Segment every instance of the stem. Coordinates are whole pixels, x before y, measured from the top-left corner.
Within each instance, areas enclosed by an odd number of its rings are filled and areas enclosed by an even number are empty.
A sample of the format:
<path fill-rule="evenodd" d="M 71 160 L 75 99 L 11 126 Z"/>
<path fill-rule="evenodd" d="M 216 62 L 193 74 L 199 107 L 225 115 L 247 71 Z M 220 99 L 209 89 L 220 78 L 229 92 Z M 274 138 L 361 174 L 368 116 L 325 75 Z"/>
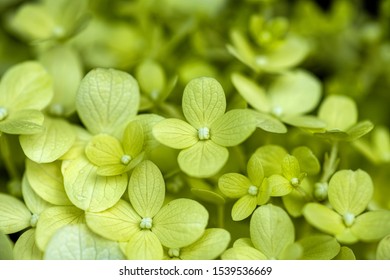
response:
<path fill-rule="evenodd" d="M 330 178 L 335 172 L 339 163 L 338 152 L 338 142 L 334 141 L 336 142 L 333 142 L 330 154 L 330 157 L 327 153 L 325 156 L 324 164 L 323 169 L 323 173 L 320 182 L 328 182 Z"/>
<path fill-rule="evenodd" d="M 217 205 L 217 213 L 218 217 L 217 224 L 219 228 L 224 228 L 224 215 L 225 209 L 224 204 L 220 204 L 222 205 Z"/>

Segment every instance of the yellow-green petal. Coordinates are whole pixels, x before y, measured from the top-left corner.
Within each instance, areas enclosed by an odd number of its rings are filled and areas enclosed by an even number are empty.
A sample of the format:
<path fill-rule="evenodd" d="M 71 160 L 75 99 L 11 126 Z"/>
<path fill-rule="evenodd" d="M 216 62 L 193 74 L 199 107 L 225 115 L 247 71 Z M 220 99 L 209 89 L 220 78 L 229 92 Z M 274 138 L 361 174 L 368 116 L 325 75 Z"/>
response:
<path fill-rule="evenodd" d="M 164 119 L 163 117 L 156 114 L 142 114 L 134 117 L 134 120 L 140 123 L 143 129 L 144 139 L 144 143 L 143 150 L 148 151 L 152 150 L 160 145 L 159 141 L 157 141 L 153 134 L 153 129 L 155 125 L 159 122 Z"/>
<path fill-rule="evenodd" d="M 253 155 L 253 156 L 258 158 L 262 164 L 264 172 L 264 177 L 268 177 L 274 174 L 282 174 L 282 166 L 281 164 L 284 158 L 287 154 L 287 152 L 283 147 L 275 145 L 264 145 L 257 149 Z"/>
<path fill-rule="evenodd" d="M 271 193 L 269 194 L 272 196 L 283 196 L 288 194 L 291 193 L 294 188 L 291 185 L 289 180 L 287 180 L 284 176 L 277 174 L 273 174 L 275 175 L 272 175 L 267 179 Z"/>
<path fill-rule="evenodd" d="M 156 139 L 161 143 L 172 148 L 179 149 L 184 149 L 192 146 L 199 141 L 198 134 L 197 130 L 192 126 L 183 120 L 170 118 L 172 119 L 165 119 L 157 123 L 153 128 L 153 134 Z"/>
<path fill-rule="evenodd" d="M 256 249 L 251 247 L 235 247 L 233 248 L 227 249 L 221 256 L 222 261 L 223 260 L 267 260 L 267 258 L 263 253 Z"/>
<path fill-rule="evenodd" d="M 192 80 L 188 83 L 184 90 L 182 102 L 183 112 L 188 122 L 197 129 L 210 126 L 214 121 L 225 113 L 226 107 L 226 99 L 224 91 L 219 82 L 213 78 L 207 77 L 200 77 Z"/>
<path fill-rule="evenodd" d="M 24 110 L 12 112 L 11 111 L 10 115 L 0 122 L 0 131 L 5 133 L 12 134 L 33 134 L 41 132 L 45 128 L 43 127 L 44 119 L 44 115 L 40 111 L 27 109 L 29 110 Z"/>
<path fill-rule="evenodd" d="M 203 235 L 206 226 L 208 222 L 209 215 L 205 207 L 196 201 L 184 198 L 179 199 L 176 199 L 163 206 L 153 219 L 153 225 L 152 230 L 164 246 L 170 248 L 180 248 L 189 245 L 198 239 Z"/>
<path fill-rule="evenodd" d="M 341 246 L 339 254 L 332 260 L 356 260 L 356 258 L 354 252 L 350 248 L 345 246 Z"/>
<path fill-rule="evenodd" d="M 298 161 L 294 156 L 288 154 L 283 158 L 282 165 L 282 171 L 283 175 L 286 179 L 290 180 L 294 178 L 300 178 L 301 170 L 300 165 Z"/>
<path fill-rule="evenodd" d="M 252 183 L 253 184 L 257 186 L 259 186 L 262 184 L 264 177 L 264 170 L 261 161 L 258 157 L 252 155 L 249 160 L 247 165 L 247 169 L 248 177 Z"/>
<path fill-rule="evenodd" d="M 140 230 L 132 236 L 127 245 L 125 250 L 127 259 L 132 260 L 161 260 L 163 257 L 163 249 L 161 243 L 155 234 L 149 230 Z"/>
<path fill-rule="evenodd" d="M 239 198 L 247 194 L 248 192 L 249 187 L 252 185 L 250 180 L 248 178 L 241 174 L 237 173 L 228 173 L 221 176 L 218 181 L 218 186 L 221 192 L 228 197 L 233 198 Z"/>
<path fill-rule="evenodd" d="M 256 126 L 266 131 L 274 133 L 286 133 L 287 131 L 287 127 L 279 120 L 271 115 L 269 115 L 265 113 L 254 111 L 253 114 L 256 120 Z M 250 110 L 252 109 L 248 109 L 246 110 Z"/>
<path fill-rule="evenodd" d="M 22 230 L 30 226 L 31 214 L 23 202 L 13 196 L 6 194 L 0 193 L 0 231 L 6 234 L 14 233 Z"/>
<path fill-rule="evenodd" d="M 305 172 L 309 175 L 315 175 L 319 173 L 321 168 L 318 158 L 316 157 L 312 151 L 312 150 L 305 146 L 301 146 L 296 148 L 295 148 L 292 153 L 293 156 L 298 160 L 300 168 L 303 172 Z"/>
<path fill-rule="evenodd" d="M 136 167 L 134 169 L 129 180 L 128 193 L 130 201 L 136 212 L 143 218 L 153 218 L 162 206 L 165 196 L 165 183 L 161 172 L 157 166 L 151 161 L 148 160 L 141 163 Z"/>
<path fill-rule="evenodd" d="M 233 221 L 239 221 L 243 220 L 251 215 L 254 210 L 256 209 L 257 203 L 257 196 L 255 196 L 247 194 L 242 197 L 235 202 L 232 208 L 231 214 Z"/>
<path fill-rule="evenodd" d="M 362 214 L 357 217 L 354 223 L 351 227 L 352 233 L 360 240 L 366 242 L 378 241 L 379 240 L 390 234 L 390 210 L 377 210 L 375 211 L 370 211 Z"/>
<path fill-rule="evenodd" d="M 317 203 L 308 203 L 303 209 L 303 214 L 307 222 L 317 228 L 324 232 L 329 234 L 336 235 L 342 233 L 346 228 L 343 222 L 342 218 L 339 214 L 325 206 Z"/>
<path fill-rule="evenodd" d="M 42 212 L 47 208 L 48 208 L 54 205 L 51 204 L 43 199 L 38 195 L 36 193 L 31 187 L 26 175 L 24 175 L 22 179 L 22 193 L 24 201 L 28 209 L 34 214 L 38 214 L 38 215 Z"/>
<path fill-rule="evenodd" d="M 236 146 L 244 141 L 255 131 L 256 127 L 256 119 L 253 114 L 252 111 L 244 109 L 235 109 L 228 112 L 222 116 L 218 118 L 211 124 L 210 129 L 210 139 L 217 144 L 225 147 Z"/>
<path fill-rule="evenodd" d="M 0 260 L 12 260 L 14 259 L 14 255 L 13 251 L 14 245 L 9 236 L 0 231 L 0 248 L 2 248 L 2 250 L 0 252 Z"/>
<path fill-rule="evenodd" d="M 283 122 L 292 126 L 298 127 L 315 131 L 318 130 L 322 131 L 326 126 L 326 122 L 318 118 L 318 117 L 306 115 L 290 115 L 281 118 Z"/>
<path fill-rule="evenodd" d="M 303 254 L 301 259 L 308 260 L 329 260 L 335 257 L 339 253 L 340 249 L 340 245 L 334 237 L 326 235 L 311 235 L 303 238 L 297 242 L 302 246 L 303 250 Z"/>
<path fill-rule="evenodd" d="M 35 239 L 36 231 L 35 229 L 30 229 L 26 231 L 18 238 L 18 239 L 15 244 L 13 252 L 14 252 L 14 259 L 17 260 L 39 260 L 43 259 L 43 253 L 39 248 L 36 243 Z"/>
<path fill-rule="evenodd" d="M 140 230 L 139 224 L 141 220 L 141 218 L 135 211 L 128 202 L 123 200 L 119 200 L 117 204 L 110 208 L 106 210 L 99 212 L 86 212 L 85 216 L 87 225 L 95 233 L 108 239 L 121 242 L 130 240 L 133 235 Z"/>
<path fill-rule="evenodd" d="M 379 243 L 377 248 L 376 257 L 377 260 L 390 260 L 390 235 L 388 235 L 382 239 Z"/>
<path fill-rule="evenodd" d="M 119 140 L 111 135 L 104 134 L 100 134 L 94 136 L 88 144 L 85 149 L 85 153 L 88 159 L 94 164 L 98 166 L 120 164 L 121 158 L 124 154 L 122 146 Z"/>
<path fill-rule="evenodd" d="M 142 126 L 140 122 L 136 121 L 131 121 L 126 127 L 123 135 L 122 142 L 123 149 L 126 155 L 130 155 L 133 158 L 140 154 L 143 149 L 144 145 L 144 134 Z"/>
<path fill-rule="evenodd" d="M 194 177 L 199 177 L 203 178 L 208 177 L 215 175 L 219 171 L 220 171 L 227 161 L 229 155 L 228 148 L 220 146 L 211 141 L 212 140 L 198 141 L 194 146 L 181 151 L 178 156 L 178 162 L 181 169 L 183 171 L 187 174 Z"/>

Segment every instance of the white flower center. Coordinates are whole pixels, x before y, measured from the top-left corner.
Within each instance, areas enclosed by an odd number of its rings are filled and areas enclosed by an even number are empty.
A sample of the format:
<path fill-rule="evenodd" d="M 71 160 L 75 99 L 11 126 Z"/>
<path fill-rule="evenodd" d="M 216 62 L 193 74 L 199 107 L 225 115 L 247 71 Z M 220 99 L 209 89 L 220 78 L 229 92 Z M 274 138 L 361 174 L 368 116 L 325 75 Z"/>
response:
<path fill-rule="evenodd" d="M 170 257 L 174 257 L 178 258 L 180 255 L 180 249 L 178 248 L 171 248 L 168 250 L 168 254 Z"/>
<path fill-rule="evenodd" d="M 129 164 L 131 160 L 132 159 L 130 155 L 126 155 L 126 154 L 122 156 L 121 159 L 121 163 L 125 165 Z"/>
<path fill-rule="evenodd" d="M 63 116 L 65 110 L 64 109 L 63 105 L 61 104 L 55 103 L 50 106 L 50 114 L 51 114 L 55 116 Z"/>
<path fill-rule="evenodd" d="M 256 64 L 260 66 L 264 66 L 267 65 L 268 61 L 267 57 L 265 56 L 260 55 L 258 56 L 257 56 L 255 60 Z"/>
<path fill-rule="evenodd" d="M 291 178 L 290 182 L 292 186 L 297 187 L 299 186 L 300 182 L 298 178 L 294 177 L 292 178 Z"/>
<path fill-rule="evenodd" d="M 210 132 L 208 127 L 202 127 L 198 129 L 198 138 L 201 140 L 208 140 L 210 137 Z"/>
<path fill-rule="evenodd" d="M 5 119 L 8 115 L 8 110 L 6 108 L 2 107 L 0 107 L 0 121 Z"/>
<path fill-rule="evenodd" d="M 346 226 L 348 227 L 352 226 L 352 223 L 353 225 L 355 219 L 355 215 L 351 213 L 348 212 L 343 215 L 343 219 Z"/>
<path fill-rule="evenodd" d="M 253 195 L 251 196 L 256 196 L 258 193 L 258 187 L 251 185 L 248 189 L 248 194 Z"/>
<path fill-rule="evenodd" d="M 279 106 L 276 106 L 272 108 L 272 114 L 277 117 L 281 117 L 283 113 L 283 108 Z"/>
<path fill-rule="evenodd" d="M 143 217 L 140 223 L 140 228 L 143 229 L 151 229 L 152 227 L 152 218 L 148 217 L 145 217 L 144 219 Z"/>
<path fill-rule="evenodd" d="M 34 214 L 31 216 L 30 223 L 31 227 L 36 227 L 38 220 L 39 216 L 38 214 Z"/>

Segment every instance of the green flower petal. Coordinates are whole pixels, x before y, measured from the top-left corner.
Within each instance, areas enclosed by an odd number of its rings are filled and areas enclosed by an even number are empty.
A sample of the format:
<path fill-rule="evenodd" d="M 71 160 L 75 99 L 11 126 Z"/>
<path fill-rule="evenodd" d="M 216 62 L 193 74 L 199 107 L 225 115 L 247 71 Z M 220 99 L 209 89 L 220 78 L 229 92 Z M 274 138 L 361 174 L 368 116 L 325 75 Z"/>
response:
<path fill-rule="evenodd" d="M 53 162 L 66 153 L 71 147 L 76 139 L 76 135 L 72 127 L 67 121 L 60 119 L 54 119 L 45 117 L 44 124 L 44 129 L 42 132 L 31 135 L 22 135 L 19 137 L 21 146 L 27 157 L 36 162 L 41 163 Z"/>
<path fill-rule="evenodd" d="M 377 241 L 390 234 L 390 210 L 375 210 L 377 211 L 372 211 L 364 213 L 358 216 L 355 221 L 351 228 L 352 233 L 357 236 L 360 241 L 368 242 Z"/>
<path fill-rule="evenodd" d="M 148 230 L 141 230 L 134 234 L 132 238 L 129 241 L 126 247 L 126 255 L 127 259 L 132 260 L 161 260 L 163 257 L 163 249 L 161 244 L 159 240 L 156 235 L 152 232 Z"/>
<path fill-rule="evenodd" d="M 310 201 L 312 201 L 312 198 L 310 194 L 313 192 L 312 184 L 307 180 L 305 180 L 300 184 L 299 188 L 294 188 L 289 194 L 282 197 L 283 204 L 285 207 L 288 213 L 293 217 L 300 217 L 302 214 L 303 207 Z"/>
<path fill-rule="evenodd" d="M 235 109 L 228 112 L 222 116 L 218 118 L 211 124 L 210 129 L 210 137 L 212 141 L 219 145 L 227 147 L 232 146 L 236 146 L 244 141 L 255 131 L 256 127 L 256 119 L 251 111 L 244 109 Z"/>
<path fill-rule="evenodd" d="M 163 69 L 160 64 L 152 60 L 145 60 L 137 67 L 136 72 L 136 77 L 141 89 L 143 93 L 149 95 L 150 99 L 155 93 L 158 97 L 166 85 L 166 77 Z"/>
<path fill-rule="evenodd" d="M 267 114 L 254 111 L 253 110 L 253 114 L 256 120 L 257 127 L 258 127 L 266 131 L 274 133 L 286 133 L 287 129 L 285 125 L 280 121 L 276 118 L 272 116 Z"/>
<path fill-rule="evenodd" d="M 339 253 L 340 249 L 340 245 L 335 238 L 330 236 L 324 235 L 312 235 L 303 238 L 297 242 L 302 246 L 303 250 L 303 254 L 301 259 L 308 260 L 329 260 L 335 257 Z"/>
<path fill-rule="evenodd" d="M 300 168 L 303 172 L 305 172 L 309 175 L 315 175 L 319 173 L 321 168 L 319 161 L 312 151 L 307 147 L 305 146 L 300 146 L 302 147 L 298 147 L 293 150 L 292 155 L 298 160 Z"/>
<path fill-rule="evenodd" d="M 301 169 L 298 161 L 295 157 L 288 154 L 283 158 L 282 165 L 282 171 L 283 175 L 286 179 L 290 180 L 294 178 L 299 178 L 301 174 Z"/>
<path fill-rule="evenodd" d="M 123 143 L 123 148 L 126 155 L 130 155 L 133 158 L 140 154 L 143 148 L 144 144 L 144 135 L 142 126 L 139 122 L 135 121 L 131 121 L 127 126 L 124 131 L 122 143 Z"/>
<path fill-rule="evenodd" d="M 263 167 L 265 177 L 268 177 L 274 174 L 282 174 L 282 168 L 281 163 L 286 155 L 287 155 L 287 151 L 283 148 L 279 146 L 275 145 L 264 145 L 256 150 L 252 157 L 258 157 Z"/>
<path fill-rule="evenodd" d="M 233 198 L 239 198 L 247 194 L 248 192 L 249 187 L 252 185 L 250 180 L 248 178 L 241 174 L 235 173 L 229 173 L 221 176 L 218 181 L 218 185 L 221 192 L 228 197 Z"/>
<path fill-rule="evenodd" d="M 22 181 L 22 192 L 24 201 L 28 209 L 34 214 L 38 214 L 38 215 L 42 212 L 47 208 L 54 206 L 48 202 L 44 200 L 39 196 L 36 193 L 31 187 L 26 175 L 24 175 Z"/>
<path fill-rule="evenodd" d="M 170 202 L 159 211 L 153 219 L 153 224 L 152 231 L 156 234 L 162 245 L 169 248 L 179 248 L 187 246 L 200 238 L 203 234 L 208 221 L 209 216 L 207 210 L 199 203 L 193 200 L 182 198 L 184 199 L 177 199 Z"/>
<path fill-rule="evenodd" d="M 326 122 L 314 116 L 310 116 L 306 115 L 302 116 L 303 115 L 288 115 L 290 116 L 282 117 L 283 122 L 292 126 L 303 128 L 316 131 L 317 130 L 323 130 L 326 126 Z"/>
<path fill-rule="evenodd" d="M 17 232 L 22 230 L 30 226 L 31 214 L 23 202 L 12 196 L 7 194 L 0 193 L 0 231 L 5 234 L 9 234 Z"/>
<path fill-rule="evenodd" d="M 58 229 L 70 224 L 77 224 L 84 223 L 85 220 L 83 211 L 73 206 L 55 206 L 49 208 L 42 212 L 39 217 L 36 229 L 36 241 L 39 248 L 44 252 L 49 241 Z"/>
<path fill-rule="evenodd" d="M 363 121 L 354 125 L 347 130 L 348 136 L 347 141 L 354 141 L 360 138 L 370 132 L 374 127 L 373 123 L 369 121 Z"/>
<path fill-rule="evenodd" d="M 199 141 L 197 130 L 192 126 L 186 122 L 182 120 L 176 119 L 165 119 L 156 124 L 153 128 L 153 134 L 156 139 L 163 144 L 172 148 L 179 149 L 184 149 L 192 146 Z"/>
<path fill-rule="evenodd" d="M 148 151 L 153 149 L 159 146 L 160 145 L 159 141 L 157 141 L 153 134 L 153 129 L 156 124 L 164 119 L 164 118 L 158 115 L 154 114 L 143 114 L 135 116 L 134 120 L 140 123 L 143 129 L 144 139 L 144 143 L 143 150 Z"/>
<path fill-rule="evenodd" d="M 262 205 L 266 203 L 267 203 L 270 198 L 271 192 L 271 187 L 270 187 L 267 179 L 264 179 L 262 183 L 258 190 L 257 201 L 257 205 Z"/>
<path fill-rule="evenodd" d="M 43 253 L 38 247 L 36 243 L 35 238 L 36 230 L 34 229 L 30 229 L 26 231 L 18 238 L 18 239 L 15 244 L 13 252 L 14 252 L 14 259 L 17 260 L 39 260 L 43 259 Z"/>
<path fill-rule="evenodd" d="M 154 217 L 161 207 L 164 201 L 165 195 L 165 183 L 161 172 L 158 168 L 153 162 L 149 161 L 144 161 L 137 166 L 133 171 L 129 181 L 128 192 L 130 201 L 136 212 L 143 218 L 149 217 L 150 218 Z"/>
<path fill-rule="evenodd" d="M 247 166 L 247 170 L 248 176 L 250 180 L 254 185 L 259 186 L 261 185 L 264 179 L 264 170 L 260 159 L 257 157 L 253 155 L 252 155 L 249 160 Z"/>
<path fill-rule="evenodd" d="M 140 225 L 141 218 L 135 211 L 128 202 L 123 200 L 119 200 L 117 204 L 110 208 L 106 210 L 99 212 L 86 212 L 86 221 L 89 228 L 94 232 L 108 239 L 116 241 L 126 241 L 130 240 L 133 235 L 140 230 L 139 223 Z"/>
<path fill-rule="evenodd" d="M 221 259 L 224 260 L 267 260 L 267 257 L 257 249 L 250 247 L 235 247 L 227 250 L 221 255 Z"/>
<path fill-rule="evenodd" d="M 366 172 L 359 169 L 358 171 L 344 170 L 339 171 L 333 175 L 329 183 L 328 193 L 329 201 L 336 211 L 342 215 L 349 214 L 358 215 L 365 210 L 373 195 L 373 184 L 371 178 Z"/>
<path fill-rule="evenodd" d="M 269 259 L 276 259 L 286 247 L 294 242 L 295 236 L 293 223 L 285 211 L 281 208 L 271 204 L 267 204 L 256 209 L 252 216 L 250 223 L 250 233 L 251 239 L 256 249 L 263 253 Z"/>
<path fill-rule="evenodd" d="M 28 159 L 26 161 L 26 176 L 31 187 L 41 198 L 50 203 L 56 205 L 70 205 L 72 204 L 67 195 L 64 188 L 63 177 L 61 171 L 61 162 L 57 161 L 50 163 L 42 163 L 40 164 Z"/>
<path fill-rule="evenodd" d="M 218 228 L 209 228 L 211 229 L 206 229 L 202 237 L 190 245 L 186 247 L 180 249 L 180 259 L 185 260 L 211 260 L 215 259 L 225 251 L 230 241 L 230 234 L 227 230 Z"/>
<path fill-rule="evenodd" d="M 356 260 L 356 258 L 352 250 L 349 248 L 345 246 L 342 246 L 338 255 L 334 258 L 332 259 L 337 260 Z"/>
<path fill-rule="evenodd" d="M 5 133 L 12 134 L 33 134 L 37 133 L 42 132 L 43 128 L 44 118 L 43 114 L 39 111 L 35 110 L 23 110 L 19 111 L 12 112 L 6 119 L 0 121 L 0 131 Z"/>
<path fill-rule="evenodd" d="M 342 218 L 339 214 L 325 206 L 317 203 L 308 203 L 303 210 L 303 214 L 308 223 L 319 229 L 324 232 L 335 235 L 342 233 L 346 228 L 343 222 Z"/>
<path fill-rule="evenodd" d="M 202 77 L 191 80 L 187 85 L 184 90 L 182 104 L 183 112 L 185 117 L 190 124 L 197 129 L 210 126 L 213 122 L 224 114 L 226 109 L 226 99 L 224 91 L 219 82 L 213 78 L 206 77 Z"/>
<path fill-rule="evenodd" d="M 277 174 L 270 176 L 267 180 L 271 191 L 270 195 L 273 196 L 283 196 L 288 194 L 292 192 L 294 188 L 291 185 L 289 180 L 288 180 L 284 177 L 278 174 Z"/>
<path fill-rule="evenodd" d="M 215 175 L 223 167 L 227 160 L 229 155 L 228 149 L 215 144 L 212 140 L 198 141 L 194 146 L 181 151 L 178 156 L 178 162 L 181 169 L 186 173 L 191 176 L 196 177 L 209 177 Z"/>
<path fill-rule="evenodd" d="M 232 208 L 231 215 L 233 220 L 236 221 L 240 221 L 250 216 L 255 209 L 256 209 L 257 203 L 257 198 L 258 197 L 247 194 L 249 195 L 245 195 L 235 202 L 235 203 Z"/>
<path fill-rule="evenodd" d="M 348 228 L 343 229 L 345 230 L 344 231 L 338 234 L 336 234 L 336 237 L 339 242 L 346 244 L 353 244 L 359 241 L 358 237 L 355 235 L 351 229 L 351 228 L 346 227 Z"/>
<path fill-rule="evenodd" d="M 388 235 L 382 239 L 379 243 L 377 248 L 376 257 L 377 260 L 390 260 L 390 235 Z"/>
<path fill-rule="evenodd" d="M 14 245 L 9 236 L 5 234 L 0 231 L 0 248 L 2 248 L 2 250 L 0 252 L 0 260 L 13 260 L 14 258 L 14 252 L 13 254 Z"/>
<path fill-rule="evenodd" d="M 42 65 L 40 63 L 32 61 L 28 61 L 16 65 L 9 69 L 3 76 L 0 85 L 0 105 L 10 110 L 24 110 L 28 109 L 41 110 L 47 106 L 51 100 L 53 95 L 52 83 L 49 75 Z"/>
<path fill-rule="evenodd" d="M 98 166 L 117 164 L 121 164 L 121 158 L 124 154 L 122 146 L 118 139 L 112 136 L 104 134 L 100 134 L 93 137 L 86 147 L 85 152 L 88 159 L 94 164 Z"/>
<path fill-rule="evenodd" d="M 132 76 L 125 72 L 112 69 L 106 69 L 99 68 L 90 71 L 82 80 L 76 98 L 76 105 L 77 111 L 83 123 L 92 134 L 106 133 L 117 137 L 121 137 L 124 129 L 127 124 L 137 114 L 139 103 L 139 90 L 137 81 Z"/>
<path fill-rule="evenodd" d="M 84 157 L 80 157 L 69 162 L 63 162 L 63 173 L 65 190 L 72 203 L 81 209 L 92 212 L 97 212 L 105 210 L 111 207 L 118 202 L 126 190 L 128 182 L 127 174 L 107 177 L 97 175 L 97 167 L 92 164 Z"/>
<path fill-rule="evenodd" d="M 90 231 L 85 224 L 79 224 L 75 225 L 68 225 L 60 229 L 55 233 L 47 246 L 44 256 L 45 260 L 123 260 L 124 256 L 119 247 L 118 243 L 103 238 Z"/>

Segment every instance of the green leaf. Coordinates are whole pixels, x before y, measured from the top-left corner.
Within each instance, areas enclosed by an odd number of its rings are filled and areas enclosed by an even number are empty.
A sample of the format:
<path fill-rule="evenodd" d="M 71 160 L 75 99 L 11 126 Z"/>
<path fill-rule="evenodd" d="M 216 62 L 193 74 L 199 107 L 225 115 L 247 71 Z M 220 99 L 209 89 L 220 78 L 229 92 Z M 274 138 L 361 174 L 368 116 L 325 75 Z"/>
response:
<path fill-rule="evenodd" d="M 184 116 L 191 125 L 197 129 L 204 127 L 209 127 L 213 122 L 224 114 L 226 109 L 226 100 L 224 90 L 218 81 L 213 78 L 205 77 L 195 78 L 188 83 L 184 90 L 182 104 Z"/>
<path fill-rule="evenodd" d="M 121 161 L 121 157 L 125 154 L 124 153 L 122 146 L 119 140 L 111 135 L 103 134 L 99 134 L 94 136 L 88 144 L 85 149 L 85 153 L 88 159 L 94 164 L 98 166 L 111 165 L 115 164 L 120 165 Z"/>
<path fill-rule="evenodd" d="M 326 129 L 329 130 L 335 130 L 346 131 L 357 122 L 358 114 L 355 102 L 350 97 L 337 95 L 330 95 L 323 101 L 319 109 L 318 115 L 320 119 L 324 120 L 327 124 Z"/>
<path fill-rule="evenodd" d="M 303 254 L 301 259 L 308 260 L 329 260 L 335 257 L 339 253 L 340 249 L 340 245 L 335 238 L 330 236 L 324 235 L 312 235 L 303 238 L 297 242 L 302 246 L 303 250 Z"/>
<path fill-rule="evenodd" d="M 255 131 L 256 127 L 256 120 L 254 116 L 251 111 L 244 109 L 235 109 L 228 112 L 214 121 L 210 127 L 210 139 L 219 145 L 227 147 L 234 146 L 238 145 L 244 141 Z"/>
<path fill-rule="evenodd" d="M 230 234 L 227 230 L 219 228 L 210 228 L 206 229 L 202 237 L 190 245 L 186 247 L 180 249 L 180 259 L 185 260 L 211 260 L 215 259 L 223 253 L 226 249 L 230 241 Z"/>
<path fill-rule="evenodd" d="M 94 232 L 105 238 L 116 241 L 128 241 L 136 232 L 140 231 L 139 225 L 141 221 L 141 218 L 135 211 L 129 203 L 123 200 L 119 200 L 114 206 L 106 210 L 99 212 L 86 212 L 85 216 L 88 227 Z"/>
<path fill-rule="evenodd" d="M 7 194 L 0 193 L 0 231 L 5 234 L 9 234 L 17 232 L 22 230 L 30 226 L 31 214 L 23 202 L 12 196 Z"/>
<path fill-rule="evenodd" d="M 250 216 L 255 209 L 256 209 L 257 203 L 257 197 L 252 195 L 247 194 L 247 195 L 242 196 L 240 199 L 235 202 L 232 208 L 231 214 L 233 221 L 240 221 Z"/>
<path fill-rule="evenodd" d="M 14 252 L 14 256 L 15 260 L 42 260 L 43 258 L 43 253 L 38 247 L 36 243 L 35 238 L 36 230 L 34 229 L 30 229 L 26 231 L 18 238 L 18 239 L 15 244 L 13 252 Z"/>
<path fill-rule="evenodd" d="M 309 148 L 305 146 L 300 146 L 302 147 L 298 147 L 293 150 L 292 155 L 298 160 L 301 170 L 305 172 L 309 175 L 315 175 L 319 173 L 321 168 L 320 164 L 318 159 L 314 154 Z"/>
<path fill-rule="evenodd" d="M 163 246 L 170 248 L 179 248 L 187 246 L 200 238 L 203 234 L 208 221 L 209 216 L 207 210 L 199 203 L 193 200 L 182 198 L 176 199 L 163 206 L 153 219 L 153 223 L 152 232 L 154 232 Z"/>
<path fill-rule="evenodd" d="M 139 103 L 139 90 L 137 82 L 130 74 L 119 70 L 98 68 L 90 71 L 82 80 L 76 97 L 76 105 L 77 111 L 83 123 L 92 134 L 106 133 L 114 136 L 121 137 L 125 127 L 132 118 L 137 114 Z"/>
<path fill-rule="evenodd" d="M 70 205 L 72 204 L 67 195 L 64 188 L 63 177 L 61 173 L 61 162 L 57 161 L 50 163 L 37 163 L 28 159 L 26 161 L 26 175 L 32 189 L 44 200 L 52 204 L 57 205 Z"/>
<path fill-rule="evenodd" d="M 358 216 L 355 221 L 351 228 L 352 233 L 357 236 L 359 240 L 366 242 L 378 241 L 379 240 L 390 234 L 390 210 L 375 210 L 377 211 L 372 211 L 364 213 Z"/>
<path fill-rule="evenodd" d="M 37 133 L 42 132 L 43 128 L 44 118 L 43 114 L 39 111 L 35 110 L 23 110 L 19 111 L 12 112 L 5 120 L 0 121 L 0 131 L 5 133 L 12 134 L 33 134 Z"/>
<path fill-rule="evenodd" d="M 84 211 L 73 206 L 54 206 L 47 209 L 40 214 L 37 225 L 36 230 L 36 242 L 41 251 L 45 251 L 48 243 L 57 230 L 67 225 L 72 224 L 77 224 L 84 223 L 85 220 L 84 215 Z"/>
<path fill-rule="evenodd" d="M 42 132 L 31 135 L 22 135 L 19 137 L 21 146 L 27 157 L 38 163 L 46 163 L 55 161 L 67 152 L 73 144 L 76 138 L 75 132 L 69 123 L 62 119 L 54 119 L 46 117 L 43 124 L 44 128 Z"/>
<path fill-rule="evenodd" d="M 3 76 L 0 85 L 0 104 L 11 111 L 25 110 L 29 109 L 36 110 L 41 110 L 49 104 L 53 95 L 52 82 L 48 73 L 40 63 L 33 61 L 28 61 L 18 64 L 9 69 Z"/>
<path fill-rule="evenodd" d="M 286 247 L 294 242 L 295 236 L 293 223 L 285 211 L 281 208 L 271 204 L 267 204 L 256 209 L 252 216 L 250 223 L 250 233 L 251 239 L 255 247 L 269 259 L 276 259 Z"/>
<path fill-rule="evenodd" d="M 248 178 L 241 174 L 235 173 L 228 173 L 221 176 L 218 181 L 218 185 L 221 192 L 228 197 L 233 198 L 239 198 L 247 194 L 248 192 L 249 187 L 252 185 L 250 180 Z"/>
<path fill-rule="evenodd" d="M 263 167 L 265 177 L 268 177 L 274 174 L 282 174 L 282 168 L 281 164 L 283 160 L 287 153 L 287 152 L 283 147 L 275 145 L 264 145 L 257 149 L 253 155 L 253 157 L 257 157 L 260 161 Z"/>
<path fill-rule="evenodd" d="M 388 235 L 382 239 L 379 243 L 377 248 L 376 257 L 377 260 L 390 260 L 390 235 Z"/>
<path fill-rule="evenodd" d="M 55 233 L 48 244 L 44 256 L 45 260 L 123 260 L 124 256 L 119 247 L 118 243 L 113 241 L 107 240 L 95 234 L 89 230 L 85 224 L 74 224 L 65 226 L 59 229 Z"/>
<path fill-rule="evenodd" d="M 63 164 L 63 171 L 65 191 L 72 203 L 81 209 L 92 212 L 96 212 L 103 211 L 111 207 L 118 202 L 126 190 L 128 181 L 127 174 L 107 177 L 97 175 L 97 167 L 93 165 L 84 157 L 80 157 L 67 163 Z"/>
<path fill-rule="evenodd" d="M 2 250 L 0 252 L 0 260 L 12 260 L 14 259 L 13 248 L 14 246 L 10 238 L 5 234 L 0 231 L 0 248 L 2 248 Z"/>
<path fill-rule="evenodd" d="M 303 214 L 307 222 L 322 231 L 330 234 L 335 235 L 342 233 L 346 228 L 343 222 L 342 218 L 339 214 L 325 206 L 317 203 L 308 203 L 303 209 Z"/>
<path fill-rule="evenodd" d="M 198 141 L 194 146 L 181 151 L 178 156 L 178 162 L 181 169 L 190 176 L 203 178 L 212 176 L 216 174 L 224 165 L 227 161 L 229 154 L 227 147 L 222 147 L 216 144 L 212 140 Z"/>
<path fill-rule="evenodd" d="M 38 215 L 42 212 L 47 208 L 54 206 L 48 202 L 44 200 L 39 196 L 36 193 L 31 187 L 26 175 L 24 175 L 22 179 L 22 192 L 24 201 L 27 207 L 33 214 L 37 214 Z"/>
<path fill-rule="evenodd" d="M 163 144 L 172 148 L 179 149 L 183 149 L 188 148 L 194 145 L 199 141 L 198 137 L 198 133 L 196 129 L 185 121 L 171 118 L 172 119 L 165 119 L 156 124 L 153 128 L 153 134 L 156 139 Z"/>
<path fill-rule="evenodd" d="M 132 260 L 161 260 L 163 257 L 163 249 L 161 244 L 159 240 L 156 235 L 152 232 L 148 230 L 141 230 L 134 234 L 127 244 L 126 249 L 126 255 L 127 259 Z"/>
<path fill-rule="evenodd" d="M 153 162 L 149 161 L 144 161 L 137 166 L 133 171 L 129 181 L 128 192 L 130 201 L 136 212 L 143 218 L 147 217 L 151 218 L 155 216 L 162 206 L 165 196 L 165 183 L 161 172 L 158 168 Z"/>
<path fill-rule="evenodd" d="M 329 184 L 328 193 L 329 201 L 336 211 L 342 215 L 349 214 L 358 215 L 365 210 L 373 195 L 373 184 L 371 178 L 368 173 L 360 169 L 356 171 L 348 170 L 341 170 L 334 174 L 330 180 Z"/>

